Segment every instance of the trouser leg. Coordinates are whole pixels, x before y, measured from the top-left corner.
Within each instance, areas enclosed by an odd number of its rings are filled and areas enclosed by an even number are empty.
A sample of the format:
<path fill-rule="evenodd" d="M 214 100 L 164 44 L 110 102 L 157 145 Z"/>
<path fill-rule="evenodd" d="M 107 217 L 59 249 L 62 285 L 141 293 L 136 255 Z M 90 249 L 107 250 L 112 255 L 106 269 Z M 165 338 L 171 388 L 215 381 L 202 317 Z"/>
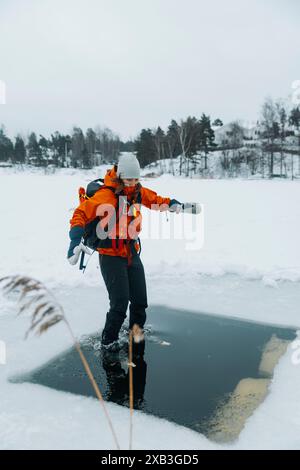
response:
<path fill-rule="evenodd" d="M 148 307 L 147 302 L 147 298 L 146 283 L 144 269 L 142 262 L 139 255 L 135 254 L 132 259 L 132 264 L 128 268 L 129 292 L 130 307 L 129 308 L 130 312 L 129 319 L 129 325 L 130 329 L 136 322 L 142 329 L 144 325 L 146 320 L 146 314 L 145 309 Z"/>
<path fill-rule="evenodd" d="M 127 259 L 116 256 L 100 255 L 100 266 L 102 275 L 108 292 L 110 304 L 110 308 L 106 316 L 106 321 L 103 333 L 103 339 L 107 342 L 111 342 L 117 340 L 120 329 L 126 317 L 126 313 L 129 300 L 129 284 L 127 264 Z"/>

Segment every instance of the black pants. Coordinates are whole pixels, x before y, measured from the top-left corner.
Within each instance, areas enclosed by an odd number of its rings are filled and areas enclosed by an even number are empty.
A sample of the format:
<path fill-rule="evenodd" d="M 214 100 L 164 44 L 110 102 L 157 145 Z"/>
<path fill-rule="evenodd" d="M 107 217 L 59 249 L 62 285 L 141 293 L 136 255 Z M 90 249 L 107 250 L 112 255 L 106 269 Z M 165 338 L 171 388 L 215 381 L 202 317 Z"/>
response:
<path fill-rule="evenodd" d="M 128 266 L 128 262 L 127 258 L 99 254 L 100 266 L 102 275 L 109 295 L 110 307 L 109 311 L 106 316 L 106 321 L 103 334 L 109 341 L 113 341 L 117 340 L 120 329 L 126 317 L 126 311 L 130 300 L 129 317 L 129 325 L 130 329 L 136 322 L 142 329 L 146 320 L 147 296 L 144 268 L 139 256 L 133 248 L 132 264 Z"/>

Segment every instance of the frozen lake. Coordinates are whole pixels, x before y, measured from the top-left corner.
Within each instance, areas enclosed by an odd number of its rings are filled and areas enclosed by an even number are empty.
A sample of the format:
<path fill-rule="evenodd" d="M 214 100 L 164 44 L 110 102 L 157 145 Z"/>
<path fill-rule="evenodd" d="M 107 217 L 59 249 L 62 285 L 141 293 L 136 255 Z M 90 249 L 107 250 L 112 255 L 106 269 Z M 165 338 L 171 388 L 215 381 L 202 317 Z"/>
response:
<path fill-rule="evenodd" d="M 229 442 L 237 438 L 246 420 L 263 400 L 268 392 L 268 387 L 275 365 L 286 349 L 289 342 L 295 338 L 295 331 L 290 328 L 282 328 L 218 316 L 201 314 L 162 306 L 148 308 L 148 317 L 145 350 L 144 355 L 135 361 L 134 380 L 135 408 L 195 430 L 216 441 Z M 108 357 L 104 356 L 99 348 L 99 334 L 86 336 L 81 339 L 82 347 L 102 392 L 106 400 L 128 406 L 128 363 L 126 346 L 117 354 L 112 354 Z M 94 392 L 81 364 L 78 354 L 74 348 L 69 348 L 45 364 L 29 373 L 13 378 L 18 382 L 31 382 L 64 391 L 87 396 L 94 396 Z"/>

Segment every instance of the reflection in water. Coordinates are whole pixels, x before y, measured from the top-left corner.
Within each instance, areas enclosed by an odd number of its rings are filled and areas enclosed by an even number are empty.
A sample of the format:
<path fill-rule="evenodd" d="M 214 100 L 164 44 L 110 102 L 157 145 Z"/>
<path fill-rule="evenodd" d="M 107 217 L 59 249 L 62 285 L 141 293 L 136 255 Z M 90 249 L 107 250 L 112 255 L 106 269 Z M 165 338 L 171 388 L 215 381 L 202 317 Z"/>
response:
<path fill-rule="evenodd" d="M 126 357 L 128 358 L 128 347 L 126 356 L 123 351 L 114 353 L 103 351 L 101 352 L 103 369 L 106 371 L 107 387 L 105 397 L 108 401 L 112 401 L 121 405 L 129 406 L 129 372 L 128 363 Z M 144 342 L 133 345 L 133 362 L 135 366 L 133 371 L 134 409 L 142 409 L 144 399 L 145 387 L 146 383 L 147 365 L 144 359 L 145 346 L 145 342 Z"/>
<path fill-rule="evenodd" d="M 227 442 L 235 440 L 239 435 L 244 426 L 246 421 L 263 401 L 268 393 L 268 389 L 274 369 L 282 355 L 286 352 L 289 342 L 288 340 L 282 339 L 273 334 L 263 349 L 261 360 L 259 366 L 259 373 L 263 378 L 245 378 L 240 381 L 233 392 L 229 397 L 228 401 L 225 401 L 219 405 L 214 415 L 207 424 L 209 431 L 209 437 L 213 440 L 219 442 Z"/>
<path fill-rule="evenodd" d="M 271 338 L 267 343 L 264 348 L 261 360 L 259 367 L 259 373 L 267 377 L 271 376 L 276 365 L 281 357 L 286 351 L 290 341 L 278 338 L 274 333 Z"/>
<path fill-rule="evenodd" d="M 215 414 L 210 420 L 207 426 L 209 430 L 208 435 L 210 439 L 220 443 L 229 442 L 235 440 L 239 435 L 244 426 L 246 421 L 258 406 L 265 398 L 268 392 L 268 386 L 271 379 L 258 379 L 248 378 L 240 381 L 232 394 L 230 395 L 229 400 L 222 405 L 220 405 Z"/>

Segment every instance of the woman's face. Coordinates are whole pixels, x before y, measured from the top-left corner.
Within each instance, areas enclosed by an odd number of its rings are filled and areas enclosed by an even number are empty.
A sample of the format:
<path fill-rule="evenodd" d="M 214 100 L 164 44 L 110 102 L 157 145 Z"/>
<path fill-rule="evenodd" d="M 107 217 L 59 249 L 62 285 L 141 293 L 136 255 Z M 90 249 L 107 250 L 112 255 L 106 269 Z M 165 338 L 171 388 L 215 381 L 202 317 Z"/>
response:
<path fill-rule="evenodd" d="M 123 178 L 124 185 L 127 187 L 134 187 L 139 181 L 139 179 L 137 178 L 133 178 L 127 179 Z"/>

